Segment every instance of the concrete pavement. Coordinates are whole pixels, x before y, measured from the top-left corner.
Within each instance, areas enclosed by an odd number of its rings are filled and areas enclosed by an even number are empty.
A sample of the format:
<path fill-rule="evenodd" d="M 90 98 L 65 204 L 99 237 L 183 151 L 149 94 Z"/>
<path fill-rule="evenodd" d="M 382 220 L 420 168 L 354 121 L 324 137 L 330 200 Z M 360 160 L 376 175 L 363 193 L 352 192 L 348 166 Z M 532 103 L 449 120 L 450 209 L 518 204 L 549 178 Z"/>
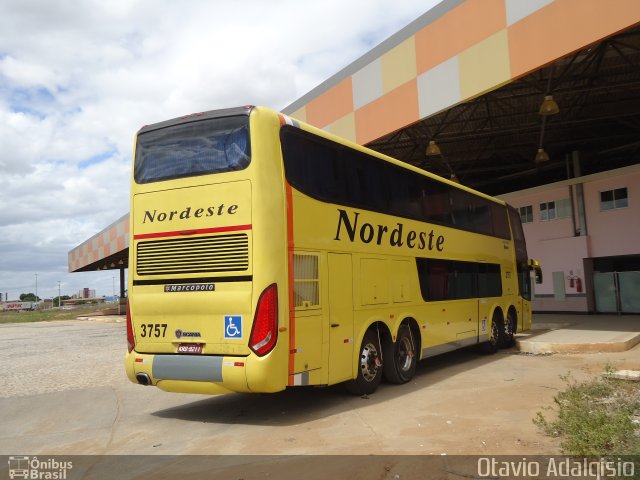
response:
<path fill-rule="evenodd" d="M 640 315 L 581 315 L 559 314 L 539 314 L 534 314 L 532 329 L 528 332 L 518 335 L 516 339 L 516 348 L 523 352 L 535 354 L 556 353 L 583 353 L 620 352 L 628 350 L 640 342 Z"/>
<path fill-rule="evenodd" d="M 124 375 L 123 357 L 126 346 L 125 326 L 120 318 L 1 325 L 0 378 L 0 455 L 124 454 L 135 455 L 235 455 L 272 455 L 329 454 L 422 455 L 456 454 L 517 455 L 545 454 L 558 451 L 557 439 L 543 436 L 531 420 L 542 407 L 553 404 L 553 396 L 566 387 L 563 377 L 569 371 L 578 382 L 592 378 L 610 365 L 621 371 L 640 369 L 640 346 L 622 352 L 522 355 L 514 350 L 501 350 L 495 355 L 477 355 L 474 348 L 452 352 L 419 363 L 414 380 L 402 386 L 383 384 L 377 392 L 367 398 L 347 396 L 341 387 L 292 389 L 272 395 L 238 394 L 215 396 L 172 394 L 130 383 Z M 579 330 L 591 316 L 535 316 L 534 334 L 544 334 L 544 329 Z M 619 317 L 612 318 L 620 330 Z M 634 323 L 629 317 L 622 317 L 622 321 Z M 151 468 L 157 463 L 143 462 Z"/>

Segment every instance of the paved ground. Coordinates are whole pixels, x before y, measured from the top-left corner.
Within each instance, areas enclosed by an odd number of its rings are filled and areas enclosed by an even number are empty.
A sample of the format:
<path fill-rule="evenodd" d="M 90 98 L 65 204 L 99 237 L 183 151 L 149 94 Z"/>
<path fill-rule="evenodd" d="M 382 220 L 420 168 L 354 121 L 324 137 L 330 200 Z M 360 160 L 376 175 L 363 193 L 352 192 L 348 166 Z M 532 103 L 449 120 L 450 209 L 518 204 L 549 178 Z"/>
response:
<path fill-rule="evenodd" d="M 519 351 L 538 354 L 551 353 L 597 353 L 626 351 L 640 343 L 640 316 L 634 315 L 625 316 L 613 315 L 571 315 L 545 314 L 536 316 L 534 324 L 529 332 L 518 336 L 516 347 Z"/>
<path fill-rule="evenodd" d="M 618 369 L 640 370 L 640 345 L 623 352 L 538 355 L 523 354 L 514 349 L 483 357 L 471 351 L 454 352 L 420 363 L 415 380 L 404 386 L 384 385 L 368 399 L 349 397 L 340 387 L 295 389 L 277 394 L 208 396 L 173 394 L 129 383 L 124 374 L 125 323 L 93 320 L 1 325 L 0 376 L 0 455 L 73 454 L 268 454 L 285 455 L 308 454 L 505 454 L 524 455 L 557 453 L 556 441 L 540 435 L 531 420 L 537 411 L 553 404 L 553 396 L 565 386 L 559 376 L 570 371 L 577 380 L 600 373 L 608 363 Z M 640 317 L 632 317 L 640 326 Z"/>

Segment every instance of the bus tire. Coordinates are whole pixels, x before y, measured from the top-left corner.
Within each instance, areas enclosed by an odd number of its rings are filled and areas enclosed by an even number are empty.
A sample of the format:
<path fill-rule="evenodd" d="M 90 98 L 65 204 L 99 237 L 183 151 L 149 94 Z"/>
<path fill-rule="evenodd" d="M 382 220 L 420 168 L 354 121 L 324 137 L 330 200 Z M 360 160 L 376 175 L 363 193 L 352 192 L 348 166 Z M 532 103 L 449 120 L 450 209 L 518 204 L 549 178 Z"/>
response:
<path fill-rule="evenodd" d="M 501 348 L 510 348 L 514 346 L 515 342 L 515 334 L 517 327 L 517 323 L 516 316 L 512 310 L 508 310 L 506 321 L 504 323 L 504 328 L 502 337 Z"/>
<path fill-rule="evenodd" d="M 398 384 L 402 384 L 406 383 L 412 379 L 416 371 L 417 361 L 416 346 L 409 325 L 404 324 L 399 327 L 396 342 L 387 342 L 383 348 L 383 371 L 385 379 L 391 383 Z"/>
<path fill-rule="evenodd" d="M 348 392 L 355 395 L 365 395 L 372 394 L 376 390 L 380 383 L 382 378 L 382 370 L 380 350 L 380 343 L 374 330 L 368 330 L 365 334 L 360 348 L 358 362 L 357 366 L 358 370 L 356 378 L 346 382 L 345 386 Z"/>
<path fill-rule="evenodd" d="M 501 316 L 495 313 L 492 319 L 491 326 L 490 337 L 488 341 L 481 344 L 481 352 L 485 354 L 495 354 L 502 343 L 502 334 L 504 330 L 503 322 Z"/>

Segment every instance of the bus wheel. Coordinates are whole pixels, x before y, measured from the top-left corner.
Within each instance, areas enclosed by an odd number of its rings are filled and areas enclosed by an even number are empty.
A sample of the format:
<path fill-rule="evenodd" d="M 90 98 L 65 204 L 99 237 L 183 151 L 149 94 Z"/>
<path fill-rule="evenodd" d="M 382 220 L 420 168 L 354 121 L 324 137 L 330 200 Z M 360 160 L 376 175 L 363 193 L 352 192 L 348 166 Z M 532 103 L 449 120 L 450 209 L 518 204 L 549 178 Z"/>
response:
<path fill-rule="evenodd" d="M 499 315 L 494 315 L 491 324 L 491 331 L 489 340 L 481 345 L 481 349 L 482 353 L 488 354 L 492 354 L 496 352 L 502 343 L 502 333 L 504 329 L 502 320 Z"/>
<path fill-rule="evenodd" d="M 417 362 L 416 346 L 409 326 L 404 324 L 399 327 L 397 338 L 395 343 L 388 342 L 383 349 L 384 354 L 383 361 L 383 372 L 386 379 L 389 383 L 402 384 L 412 380 L 416 370 Z"/>
<path fill-rule="evenodd" d="M 515 333 L 517 328 L 516 317 L 511 309 L 507 315 L 506 323 L 505 321 L 504 325 L 504 329 L 502 337 L 501 348 L 511 348 L 515 343 Z"/>
<path fill-rule="evenodd" d="M 377 388 L 381 381 L 382 375 L 382 369 L 380 353 L 380 346 L 378 337 L 372 329 L 365 333 L 360 349 L 360 353 L 358 363 L 358 372 L 356 378 L 347 382 L 346 387 L 349 392 L 355 395 L 364 395 L 373 393 Z"/>

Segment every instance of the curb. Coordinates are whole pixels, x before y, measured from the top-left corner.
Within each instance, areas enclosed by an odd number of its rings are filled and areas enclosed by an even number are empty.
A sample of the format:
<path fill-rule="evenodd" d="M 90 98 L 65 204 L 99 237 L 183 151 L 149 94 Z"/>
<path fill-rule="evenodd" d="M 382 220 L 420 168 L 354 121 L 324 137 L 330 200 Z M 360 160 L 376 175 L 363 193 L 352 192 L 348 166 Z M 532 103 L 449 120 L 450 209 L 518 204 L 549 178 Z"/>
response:
<path fill-rule="evenodd" d="M 640 343 L 640 333 L 628 333 L 625 340 L 581 343 L 565 343 L 549 341 L 543 341 L 532 339 L 528 339 L 516 340 L 516 349 L 522 352 L 536 354 L 561 353 L 594 353 L 621 352 L 629 350 Z"/>

